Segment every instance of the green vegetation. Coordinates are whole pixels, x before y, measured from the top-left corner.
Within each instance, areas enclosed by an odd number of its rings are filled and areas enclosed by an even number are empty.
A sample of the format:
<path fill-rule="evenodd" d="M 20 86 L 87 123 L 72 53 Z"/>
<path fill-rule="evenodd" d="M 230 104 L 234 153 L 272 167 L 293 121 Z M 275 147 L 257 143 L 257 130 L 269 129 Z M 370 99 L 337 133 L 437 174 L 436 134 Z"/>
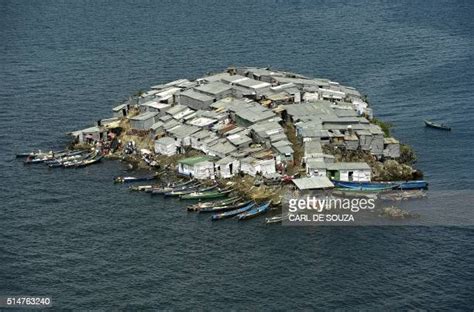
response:
<path fill-rule="evenodd" d="M 391 123 L 385 122 L 376 118 L 374 118 L 370 121 L 374 124 L 380 126 L 382 130 L 384 133 L 384 137 L 390 137 L 390 129 L 391 129 L 393 125 Z"/>
<path fill-rule="evenodd" d="M 399 162 L 402 164 L 411 165 L 416 162 L 416 155 L 413 149 L 413 148 L 408 145 L 404 144 L 401 144 L 400 147 L 400 155 Z"/>

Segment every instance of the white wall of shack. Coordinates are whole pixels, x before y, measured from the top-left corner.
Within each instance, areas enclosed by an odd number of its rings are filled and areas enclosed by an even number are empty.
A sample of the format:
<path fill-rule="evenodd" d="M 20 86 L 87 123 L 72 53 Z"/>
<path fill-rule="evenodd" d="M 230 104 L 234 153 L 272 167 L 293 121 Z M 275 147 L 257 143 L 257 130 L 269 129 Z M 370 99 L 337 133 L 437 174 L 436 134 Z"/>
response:
<path fill-rule="evenodd" d="M 202 163 L 195 164 L 194 167 L 194 177 L 198 179 L 213 179 L 214 177 L 214 164 L 211 162 L 200 162 Z"/>
<path fill-rule="evenodd" d="M 178 172 L 183 175 L 192 176 L 197 179 L 213 179 L 214 177 L 214 164 L 211 162 L 204 161 L 206 162 L 202 162 L 192 165 L 194 166 L 190 166 L 185 164 L 179 164 L 178 167 Z"/>
<path fill-rule="evenodd" d="M 164 144 L 159 142 L 155 142 L 155 153 L 168 156 L 172 156 L 176 154 L 177 152 L 177 148 L 175 144 L 174 143 L 168 144 Z"/>
<path fill-rule="evenodd" d="M 144 120 L 130 120 L 130 125 L 132 129 L 146 130 L 150 129 L 153 124 L 155 123 L 155 117 Z"/>
<path fill-rule="evenodd" d="M 204 101 L 192 98 L 181 94 L 179 97 L 179 103 L 183 105 L 187 106 L 196 110 L 202 109 L 203 110 L 208 110 L 211 103 L 212 105 L 213 101 L 212 100 L 206 101 Z"/>
<path fill-rule="evenodd" d="M 276 173 L 276 167 L 275 160 L 273 159 L 269 160 L 260 160 L 256 162 L 255 168 L 257 172 L 259 172 L 264 175 Z"/>
<path fill-rule="evenodd" d="M 240 162 L 237 160 L 227 164 L 219 165 L 215 174 L 222 178 L 230 178 L 234 176 L 239 173 L 240 168 Z M 230 164 L 232 164 L 232 173 L 230 169 L 230 168 Z"/>
<path fill-rule="evenodd" d="M 340 180 L 343 181 L 347 181 L 366 182 L 371 181 L 371 171 L 372 170 L 369 169 L 365 170 L 340 170 Z M 349 179 L 349 173 L 352 172 L 352 180 Z"/>
<path fill-rule="evenodd" d="M 257 172 L 257 171 L 254 165 L 250 163 L 246 162 L 242 162 L 240 167 L 240 171 L 253 177 L 255 177 Z"/>

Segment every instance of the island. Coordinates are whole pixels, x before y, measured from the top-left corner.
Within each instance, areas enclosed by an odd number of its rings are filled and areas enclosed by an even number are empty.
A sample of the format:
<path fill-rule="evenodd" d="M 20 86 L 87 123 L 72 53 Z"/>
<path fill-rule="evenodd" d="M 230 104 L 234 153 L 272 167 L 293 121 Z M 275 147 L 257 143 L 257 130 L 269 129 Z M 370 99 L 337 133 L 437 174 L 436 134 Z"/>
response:
<path fill-rule="evenodd" d="M 71 149 L 90 153 L 61 155 L 61 157 L 42 156 L 47 162 L 49 157 L 55 160 L 49 165 L 79 167 L 97 163 L 102 157 L 127 161 L 134 168 L 148 168 L 153 172 L 144 177 L 118 177 L 115 182 L 149 181 L 160 179 L 160 184 L 152 183 L 132 188 L 149 192 L 168 193 L 197 199 L 218 198 L 232 192 L 253 200 L 280 202 L 285 193 L 296 191 L 340 189 L 344 190 L 375 191 L 390 189 L 413 190 L 427 188 L 427 183 L 422 179 L 422 173 L 413 167 L 416 157 L 411 147 L 400 143 L 390 132 L 391 125 L 375 118 L 367 97 L 354 88 L 328 79 L 307 77 L 296 73 L 257 67 L 229 67 L 225 71 L 211 74 L 195 79 L 181 79 L 152 86 L 147 90 L 138 92 L 112 109 L 112 117 L 99 119 L 94 126 L 68 133 L 72 136 Z M 198 182 L 189 185 L 178 178 L 184 176 Z M 28 160 L 42 159 L 37 154 Z"/>

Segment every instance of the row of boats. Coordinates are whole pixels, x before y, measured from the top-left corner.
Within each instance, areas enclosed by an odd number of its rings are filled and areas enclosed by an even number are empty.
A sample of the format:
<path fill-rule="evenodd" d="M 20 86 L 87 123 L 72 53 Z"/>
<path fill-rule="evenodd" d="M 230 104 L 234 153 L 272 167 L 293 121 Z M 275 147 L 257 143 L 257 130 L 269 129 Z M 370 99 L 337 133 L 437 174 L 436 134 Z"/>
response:
<path fill-rule="evenodd" d="M 46 152 L 36 151 L 38 152 L 24 153 L 20 153 L 15 156 L 18 158 L 25 158 L 24 164 L 46 164 L 50 168 L 79 168 L 88 166 L 96 163 L 102 160 L 103 156 L 99 152 L 77 151 L 55 151 Z"/>
<path fill-rule="evenodd" d="M 193 205 L 187 207 L 188 211 L 195 211 L 199 213 L 213 213 L 210 220 L 214 221 L 231 218 L 235 218 L 238 220 L 245 220 L 253 218 L 266 213 L 270 210 L 271 201 L 258 204 L 254 201 L 250 200 L 246 200 L 239 197 L 235 197 L 227 200 L 202 203 L 200 203 Z"/>
<path fill-rule="evenodd" d="M 152 195 L 159 195 L 177 197 L 182 200 L 199 200 L 199 202 L 192 204 L 187 207 L 188 212 L 207 213 L 211 214 L 211 220 L 215 221 L 234 217 L 239 220 L 245 220 L 253 218 L 266 213 L 270 210 L 271 203 L 270 201 L 258 204 L 256 201 L 246 199 L 240 196 L 231 196 L 234 191 L 232 188 L 220 188 L 217 184 L 209 185 L 204 185 L 197 181 L 193 179 L 185 181 L 181 181 L 164 185 L 136 185 L 129 188 L 132 191 L 136 191 L 148 193 Z M 134 177 L 118 177 L 113 180 L 117 183 L 127 183 L 147 181 L 152 180 L 157 177 L 156 176 Z"/>
<path fill-rule="evenodd" d="M 178 197 L 184 200 L 196 199 L 194 200 L 213 199 L 227 197 L 234 190 L 230 188 L 220 188 L 217 184 L 209 185 L 204 185 L 198 181 L 194 180 L 190 180 L 186 181 L 182 181 L 175 183 L 170 183 L 163 185 L 146 185 L 132 186 L 128 189 L 132 191 L 140 191 L 154 195 L 160 195 L 174 197 Z M 114 182 L 119 183 L 128 183 L 146 181 L 154 180 L 157 176 L 141 177 L 118 177 L 114 179 Z"/>

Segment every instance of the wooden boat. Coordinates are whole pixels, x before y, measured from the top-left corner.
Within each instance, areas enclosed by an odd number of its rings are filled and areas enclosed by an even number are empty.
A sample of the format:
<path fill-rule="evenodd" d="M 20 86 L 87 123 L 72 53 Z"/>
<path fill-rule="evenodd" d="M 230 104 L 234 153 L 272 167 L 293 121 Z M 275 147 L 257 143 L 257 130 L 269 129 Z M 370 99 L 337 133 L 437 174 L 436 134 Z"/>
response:
<path fill-rule="evenodd" d="M 145 192 L 148 190 L 153 188 L 155 186 L 153 185 L 140 185 L 136 186 L 130 186 L 129 189 L 130 191 L 134 191 Z"/>
<path fill-rule="evenodd" d="M 40 150 L 36 151 L 28 152 L 22 152 L 15 154 L 16 158 L 26 158 L 31 157 L 33 158 L 38 157 L 40 158 L 44 156 L 51 155 L 62 155 L 60 154 L 65 153 L 67 152 L 63 150 L 59 151 L 55 151 L 43 152 Z"/>
<path fill-rule="evenodd" d="M 77 152 L 73 152 L 67 153 L 63 155 L 55 156 L 50 160 L 46 160 L 45 163 L 48 164 L 59 162 L 63 162 L 81 158 L 85 152 L 83 151 L 75 151 Z"/>
<path fill-rule="evenodd" d="M 156 177 L 155 175 L 151 175 L 149 176 L 135 177 L 131 176 L 119 177 L 114 178 L 114 183 L 126 183 L 141 182 L 154 180 Z"/>
<path fill-rule="evenodd" d="M 56 158 L 52 160 L 45 161 L 46 164 L 51 168 L 64 167 L 64 164 L 70 162 L 77 161 L 74 163 L 78 164 L 80 160 L 82 160 L 86 159 L 91 156 L 93 155 L 91 154 L 87 154 L 87 155 L 82 151 L 65 156 Z"/>
<path fill-rule="evenodd" d="M 426 181 L 422 180 L 406 181 L 384 182 L 364 182 L 344 181 L 332 180 L 333 184 L 338 188 L 355 189 L 363 191 L 372 191 L 370 190 L 377 191 L 391 189 L 400 189 L 404 190 L 423 189 L 427 189 L 428 185 Z"/>
<path fill-rule="evenodd" d="M 242 199 L 242 198 L 238 196 L 234 196 L 226 199 L 213 201 L 209 201 L 201 202 L 194 204 L 188 206 L 187 209 L 189 211 L 196 211 L 205 208 L 209 208 L 219 206 L 225 206 L 234 204 L 240 200 Z"/>
<path fill-rule="evenodd" d="M 44 163 L 44 162 L 49 160 L 53 160 L 54 158 L 53 154 L 46 154 L 48 155 L 34 156 L 29 156 L 25 159 L 24 164 L 35 164 Z"/>
<path fill-rule="evenodd" d="M 191 188 L 195 189 L 196 188 L 200 186 L 200 183 L 198 182 L 193 182 L 195 183 L 184 185 L 186 186 L 177 186 L 179 187 L 171 186 L 166 186 L 154 188 L 151 190 L 151 194 L 154 195 L 162 195 L 166 193 L 174 191 L 185 190 Z"/>
<path fill-rule="evenodd" d="M 96 155 L 96 156 L 90 159 L 87 159 L 82 161 L 76 165 L 76 168 L 81 168 L 89 166 L 93 164 L 95 164 L 101 161 L 103 157 L 102 155 Z"/>
<path fill-rule="evenodd" d="M 189 194 L 195 192 L 204 192 L 212 190 L 216 188 L 217 186 L 218 185 L 214 185 L 209 187 L 203 187 L 203 189 L 199 183 L 198 185 L 182 189 L 178 190 L 173 190 L 169 192 L 164 193 L 164 196 L 179 196 Z"/>
<path fill-rule="evenodd" d="M 19 153 L 18 153 L 15 155 L 17 159 L 18 158 L 26 158 L 30 156 L 34 156 L 35 152 L 21 152 Z"/>
<path fill-rule="evenodd" d="M 202 208 L 197 211 L 200 213 L 212 213 L 226 211 L 234 210 L 245 206 L 253 202 L 250 200 L 242 200 L 242 201 L 231 204 L 218 206 Z"/>
<path fill-rule="evenodd" d="M 50 167 L 50 168 L 61 167 L 62 167 L 65 162 L 76 160 L 81 160 L 85 156 L 81 155 L 73 155 L 75 156 L 60 157 L 45 161 L 44 163 Z"/>
<path fill-rule="evenodd" d="M 170 186 L 166 186 L 162 187 L 155 187 L 151 189 L 151 195 L 162 195 L 168 192 L 170 192 L 174 190 L 174 187 Z"/>
<path fill-rule="evenodd" d="M 265 213 L 269 210 L 271 202 L 272 201 L 269 201 L 264 204 L 242 213 L 238 215 L 237 214 L 238 221 L 250 219 Z"/>
<path fill-rule="evenodd" d="M 183 188 L 192 185 L 192 184 L 199 185 L 199 182 L 198 182 L 193 179 L 191 179 L 184 182 L 181 180 L 176 182 L 170 183 L 168 183 L 164 185 L 156 185 L 151 188 L 152 189 L 147 189 L 146 192 L 148 192 L 152 194 L 153 195 L 161 195 L 167 192 L 169 192 L 175 189 Z"/>
<path fill-rule="evenodd" d="M 346 181 L 332 180 L 332 181 L 336 188 L 342 188 L 358 190 L 363 191 L 378 191 L 396 188 L 397 187 L 399 187 L 400 183 L 390 182 L 366 182 Z"/>
<path fill-rule="evenodd" d="M 350 193 L 362 193 L 360 194 L 367 193 L 375 193 L 393 190 L 393 187 L 389 187 L 371 188 L 362 188 L 364 187 L 358 188 L 345 188 L 337 187 L 333 190 Z"/>
<path fill-rule="evenodd" d="M 63 162 L 52 162 L 54 163 L 49 163 L 48 166 L 50 168 L 57 168 L 64 167 Z"/>
<path fill-rule="evenodd" d="M 184 195 L 180 196 L 180 199 L 185 200 L 196 200 L 209 199 L 213 199 L 225 197 L 229 195 L 233 190 L 231 189 L 229 190 L 215 190 L 200 192 L 198 191 L 194 192 Z"/>
<path fill-rule="evenodd" d="M 279 215 L 268 218 L 265 219 L 265 223 L 268 224 L 282 223 L 284 219 L 285 220 L 288 219 L 289 215 L 290 214 L 287 214 L 283 215 Z"/>
<path fill-rule="evenodd" d="M 252 202 L 247 205 L 241 208 L 225 212 L 213 215 L 210 219 L 214 221 L 219 220 L 236 216 L 240 214 L 244 213 L 249 210 L 253 208 L 256 204 L 257 203 Z"/>
<path fill-rule="evenodd" d="M 451 127 L 447 126 L 446 124 L 434 122 L 429 120 L 424 120 L 424 122 L 427 127 L 443 130 L 447 131 L 451 131 Z"/>

